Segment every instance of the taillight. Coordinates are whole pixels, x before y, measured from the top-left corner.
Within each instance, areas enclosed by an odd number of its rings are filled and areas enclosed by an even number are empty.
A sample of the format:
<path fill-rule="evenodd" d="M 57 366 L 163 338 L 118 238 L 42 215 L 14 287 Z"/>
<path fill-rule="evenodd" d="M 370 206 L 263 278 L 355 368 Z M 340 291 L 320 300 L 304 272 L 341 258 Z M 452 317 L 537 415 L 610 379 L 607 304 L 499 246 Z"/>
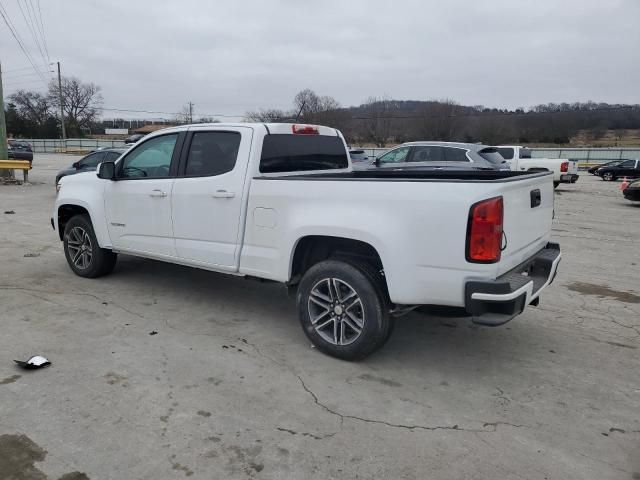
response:
<path fill-rule="evenodd" d="M 316 127 L 311 125 L 301 125 L 295 124 L 293 125 L 292 126 L 292 133 L 294 134 L 309 135 L 318 135 L 320 130 Z"/>
<path fill-rule="evenodd" d="M 500 261 L 503 230 L 503 199 L 501 196 L 481 201 L 475 204 L 470 209 L 467 232 L 466 253 L 466 257 L 467 261 L 475 263 L 494 263 Z"/>
<path fill-rule="evenodd" d="M 560 169 L 561 172 L 568 172 L 568 170 L 569 162 L 562 162 Z"/>

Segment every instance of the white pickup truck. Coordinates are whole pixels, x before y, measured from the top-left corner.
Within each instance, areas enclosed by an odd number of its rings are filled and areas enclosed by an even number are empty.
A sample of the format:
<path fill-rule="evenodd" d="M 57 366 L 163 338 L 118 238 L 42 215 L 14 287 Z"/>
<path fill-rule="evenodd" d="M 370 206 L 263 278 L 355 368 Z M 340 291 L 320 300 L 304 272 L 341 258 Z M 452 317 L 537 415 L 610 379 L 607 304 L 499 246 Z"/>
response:
<path fill-rule="evenodd" d="M 292 124 L 246 124 L 204 124 L 163 129 L 144 138 L 115 162 L 100 163 L 97 170 L 62 178 L 51 221 L 62 243 L 71 270 L 82 277 L 96 277 L 112 272 L 118 254 L 135 255 L 219 272 L 282 282 L 296 295 L 299 318 L 306 336 L 323 352 L 344 359 L 361 359 L 383 345 L 391 333 L 395 317 L 423 304 L 464 308 L 476 323 L 499 326 L 522 312 L 528 304 L 537 304 L 541 291 L 553 280 L 561 256 L 558 245 L 550 242 L 554 198 L 551 174 L 487 170 L 392 171 L 353 171 L 342 133 L 329 127 Z"/>
<path fill-rule="evenodd" d="M 528 148 L 520 146 L 507 146 L 504 145 L 496 147 L 498 151 L 506 161 L 512 171 L 552 171 L 553 175 L 554 189 L 561 183 L 574 183 L 579 179 L 578 170 L 578 162 L 565 159 L 532 158 L 531 152 Z"/>

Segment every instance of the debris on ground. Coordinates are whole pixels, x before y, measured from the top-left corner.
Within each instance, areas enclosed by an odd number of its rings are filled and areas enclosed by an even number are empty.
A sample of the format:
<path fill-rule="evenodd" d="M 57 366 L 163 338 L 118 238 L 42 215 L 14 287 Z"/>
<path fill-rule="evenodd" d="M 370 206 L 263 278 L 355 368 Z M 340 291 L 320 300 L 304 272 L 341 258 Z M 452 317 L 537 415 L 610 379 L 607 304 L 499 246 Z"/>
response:
<path fill-rule="evenodd" d="M 148 334 L 151 335 L 157 335 L 158 333 L 158 332 L 154 330 L 155 331 L 152 331 Z"/>
<path fill-rule="evenodd" d="M 15 214 L 15 211 L 11 210 L 7 210 L 9 211 L 4 211 L 4 214 Z"/>
<path fill-rule="evenodd" d="M 47 367 L 51 365 L 51 362 L 43 356 L 35 355 L 37 356 L 33 356 L 26 361 L 14 360 L 16 364 L 25 369 L 35 369 Z"/>
<path fill-rule="evenodd" d="M 40 255 L 40 253 L 27 253 L 22 256 L 28 258 L 39 257 Z"/>

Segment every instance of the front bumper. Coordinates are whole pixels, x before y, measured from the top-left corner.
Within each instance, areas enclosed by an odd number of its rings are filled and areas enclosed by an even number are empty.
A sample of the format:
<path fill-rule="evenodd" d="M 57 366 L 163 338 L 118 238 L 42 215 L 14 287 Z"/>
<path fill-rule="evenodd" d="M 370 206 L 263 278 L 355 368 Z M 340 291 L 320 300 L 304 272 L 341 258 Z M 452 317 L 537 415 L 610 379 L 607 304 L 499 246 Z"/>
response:
<path fill-rule="evenodd" d="M 574 183 L 578 180 L 579 176 L 578 174 L 564 174 L 560 176 L 561 183 Z"/>
<path fill-rule="evenodd" d="M 491 326 L 497 326 L 505 323 L 521 313 L 528 304 L 537 304 L 541 291 L 554 280 L 561 257 L 559 244 L 550 242 L 541 250 L 521 265 L 492 281 L 468 281 L 465 286 L 465 308 L 471 316 L 474 323 Z"/>

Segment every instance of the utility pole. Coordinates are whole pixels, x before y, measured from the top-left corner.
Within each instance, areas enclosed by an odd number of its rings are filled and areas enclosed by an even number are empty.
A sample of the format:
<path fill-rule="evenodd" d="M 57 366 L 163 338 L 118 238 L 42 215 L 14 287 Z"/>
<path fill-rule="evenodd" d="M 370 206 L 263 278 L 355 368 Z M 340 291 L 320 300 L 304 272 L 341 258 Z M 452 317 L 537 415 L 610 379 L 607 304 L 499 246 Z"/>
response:
<path fill-rule="evenodd" d="M 2 74 L 1 63 L 0 66 L 0 160 L 8 160 L 7 142 L 6 119 L 5 120 L 4 101 L 2 83 Z"/>
<path fill-rule="evenodd" d="M 58 81 L 59 91 L 60 115 L 61 121 L 62 137 L 64 143 L 66 147 L 66 131 L 64 118 L 63 99 L 61 82 L 60 63 L 61 62 L 57 62 Z"/>
<path fill-rule="evenodd" d="M 192 102 L 189 102 L 189 123 L 193 123 L 193 106 L 194 106 Z"/>

